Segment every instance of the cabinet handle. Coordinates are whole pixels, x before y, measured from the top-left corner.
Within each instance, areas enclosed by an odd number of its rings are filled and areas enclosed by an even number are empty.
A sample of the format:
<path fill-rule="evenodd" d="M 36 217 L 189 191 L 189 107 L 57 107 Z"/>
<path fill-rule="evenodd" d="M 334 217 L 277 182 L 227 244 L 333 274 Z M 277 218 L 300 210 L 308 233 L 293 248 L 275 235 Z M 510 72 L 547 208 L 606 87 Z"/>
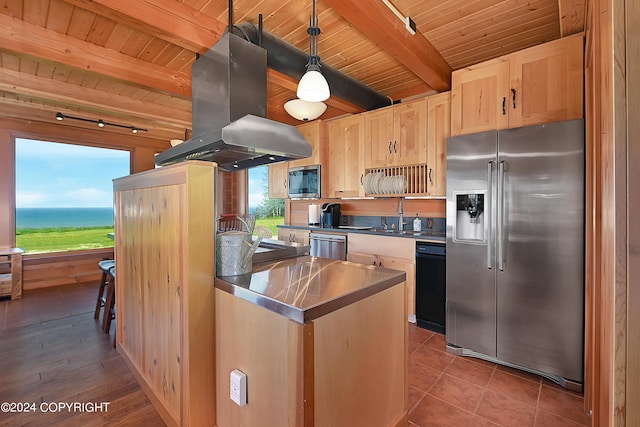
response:
<path fill-rule="evenodd" d="M 506 97 L 503 97 L 502 106 L 502 114 L 505 115 L 506 115 Z"/>
<path fill-rule="evenodd" d="M 429 181 L 432 185 L 433 182 L 432 177 L 432 168 L 429 168 L 428 177 Z"/>
<path fill-rule="evenodd" d="M 363 178 L 364 174 L 361 174 L 360 180 L 361 184 L 362 186 L 363 184 Z"/>
<path fill-rule="evenodd" d="M 286 190 L 288 184 L 287 182 L 287 179 L 284 179 L 283 181 L 283 185 Z"/>
<path fill-rule="evenodd" d="M 516 90 L 512 88 L 511 91 L 512 92 L 513 106 L 514 110 L 516 107 Z"/>
<path fill-rule="evenodd" d="M 375 259 L 373 262 L 373 266 L 376 266 L 376 262 Z"/>
<path fill-rule="evenodd" d="M 394 141 L 393 144 L 393 152 L 396 153 L 397 153 L 396 148 L 396 141 Z"/>
<path fill-rule="evenodd" d="M 389 151 L 390 155 L 392 152 L 392 143 L 390 140 L 389 145 L 389 149 L 388 147 Z"/>

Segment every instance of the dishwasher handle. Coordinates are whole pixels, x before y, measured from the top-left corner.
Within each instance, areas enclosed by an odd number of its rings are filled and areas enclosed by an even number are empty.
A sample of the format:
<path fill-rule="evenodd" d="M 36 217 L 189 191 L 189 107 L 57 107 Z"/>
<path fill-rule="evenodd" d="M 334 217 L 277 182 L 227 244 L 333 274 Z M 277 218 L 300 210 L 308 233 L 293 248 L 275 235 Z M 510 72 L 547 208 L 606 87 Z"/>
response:
<path fill-rule="evenodd" d="M 322 241 L 341 243 L 342 242 L 346 242 L 346 237 L 344 236 L 340 236 L 322 235 L 314 233 L 312 233 L 310 237 L 311 240 Z"/>

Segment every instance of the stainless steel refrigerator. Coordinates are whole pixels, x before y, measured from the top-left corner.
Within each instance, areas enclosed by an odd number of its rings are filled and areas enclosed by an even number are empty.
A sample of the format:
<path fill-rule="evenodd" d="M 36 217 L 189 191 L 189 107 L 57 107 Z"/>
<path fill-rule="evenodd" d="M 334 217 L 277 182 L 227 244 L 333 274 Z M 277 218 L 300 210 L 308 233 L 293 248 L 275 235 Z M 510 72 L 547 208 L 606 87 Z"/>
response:
<path fill-rule="evenodd" d="M 584 311 L 584 120 L 569 121 L 448 138 L 447 147 L 447 199 L 446 330 L 447 350 L 452 353 L 475 356 L 543 375 L 568 388 L 580 389 L 583 379 Z"/>

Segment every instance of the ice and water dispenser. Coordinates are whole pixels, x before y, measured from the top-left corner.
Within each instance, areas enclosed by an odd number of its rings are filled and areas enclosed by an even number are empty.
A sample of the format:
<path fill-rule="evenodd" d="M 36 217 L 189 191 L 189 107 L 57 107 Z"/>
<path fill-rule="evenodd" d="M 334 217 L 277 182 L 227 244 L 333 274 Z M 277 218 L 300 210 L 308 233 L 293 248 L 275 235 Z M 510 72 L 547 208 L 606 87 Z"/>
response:
<path fill-rule="evenodd" d="M 485 193 L 455 193 L 456 203 L 456 221 L 454 235 L 454 241 L 476 243 L 481 243 L 485 242 Z"/>

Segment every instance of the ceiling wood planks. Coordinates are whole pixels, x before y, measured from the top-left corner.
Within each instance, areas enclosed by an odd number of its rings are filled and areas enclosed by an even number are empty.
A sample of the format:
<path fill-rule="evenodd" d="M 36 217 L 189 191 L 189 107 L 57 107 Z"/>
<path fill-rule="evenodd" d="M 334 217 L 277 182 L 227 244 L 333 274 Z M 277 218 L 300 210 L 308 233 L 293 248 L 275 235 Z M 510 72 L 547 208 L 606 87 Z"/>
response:
<path fill-rule="evenodd" d="M 197 53 L 203 53 L 216 43 L 227 27 L 227 0 L 5 0 L 0 8 L 0 116 L 52 121 L 56 111 L 86 117 L 98 117 L 150 129 L 148 137 L 181 138 L 190 126 L 191 68 Z M 319 40 L 321 61 L 395 100 L 448 89 L 451 71 L 583 30 L 585 0 L 389 0 L 406 16 L 410 16 L 417 24 L 417 34 L 412 36 L 397 17 L 379 0 L 316 0 L 321 32 Z M 257 22 L 259 14 L 263 14 L 265 30 L 308 53 L 311 0 L 234 0 L 234 22 Z M 268 117 L 291 124 L 299 123 L 284 112 L 283 103 L 295 97 L 297 80 L 268 69 Z M 330 97 L 324 119 L 362 111 L 347 100 Z"/>
<path fill-rule="evenodd" d="M 348 21 L 379 46 L 396 58 L 432 88 L 439 91 L 444 91 L 450 89 L 451 77 L 451 67 L 434 47 L 419 33 L 413 36 L 406 30 L 403 23 L 379 0 L 360 0 L 356 2 L 346 2 L 342 0 L 324 0 L 327 4 L 339 13 Z"/>

